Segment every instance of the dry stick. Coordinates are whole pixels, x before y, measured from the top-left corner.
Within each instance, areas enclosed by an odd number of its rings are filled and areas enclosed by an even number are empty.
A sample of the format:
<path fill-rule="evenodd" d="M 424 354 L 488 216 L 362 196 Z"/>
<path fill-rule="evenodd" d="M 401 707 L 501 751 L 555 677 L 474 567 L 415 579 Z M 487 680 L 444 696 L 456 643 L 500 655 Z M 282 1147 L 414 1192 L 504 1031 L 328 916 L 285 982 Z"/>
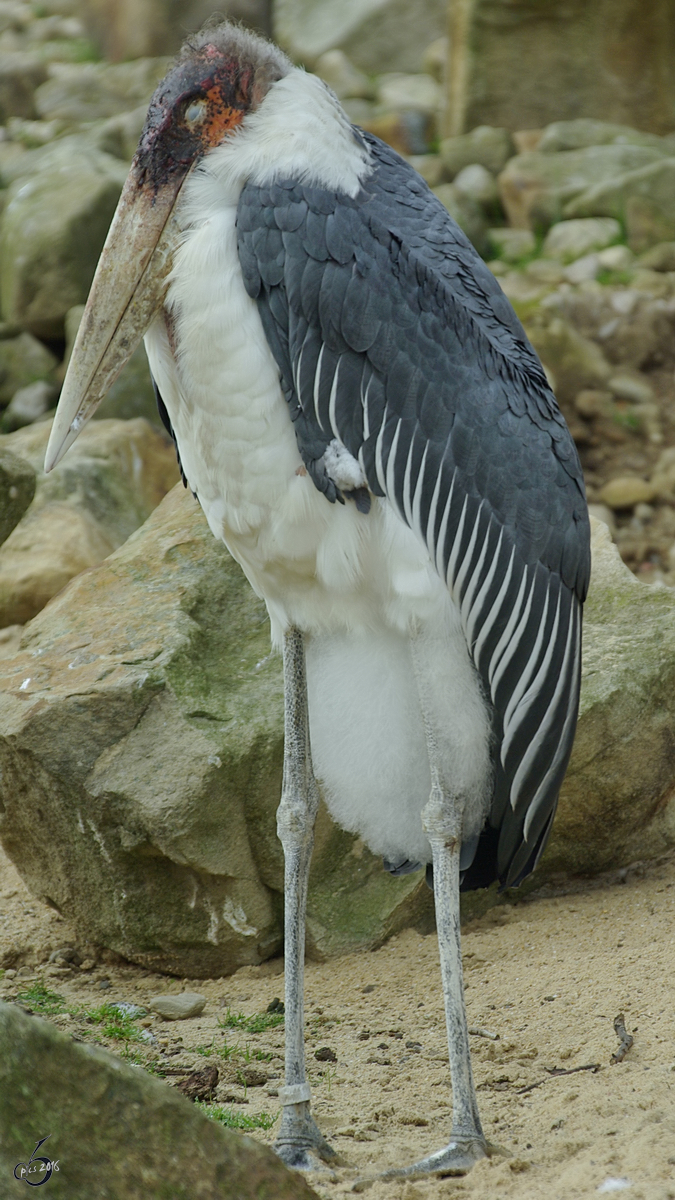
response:
<path fill-rule="evenodd" d="M 546 1068 L 550 1076 L 555 1077 L 569 1075 L 579 1072 L 588 1071 L 595 1073 L 600 1069 L 600 1063 L 594 1063 L 568 1069 L 556 1068 Z M 547 1081 L 543 1079 L 535 1083 L 526 1086 L 517 1090 L 516 1094 L 521 1095 L 537 1088 Z"/>
<path fill-rule="evenodd" d="M 624 1013 L 619 1013 L 614 1020 L 614 1028 L 620 1044 L 618 1050 L 612 1054 L 610 1061 L 610 1065 L 614 1065 L 621 1062 L 634 1043 L 634 1038 L 626 1030 L 624 1022 Z"/>
<path fill-rule="evenodd" d="M 495 1041 L 500 1039 L 500 1035 L 489 1031 L 482 1027 L 471 1026 L 467 1028 L 470 1035 L 483 1037 Z"/>

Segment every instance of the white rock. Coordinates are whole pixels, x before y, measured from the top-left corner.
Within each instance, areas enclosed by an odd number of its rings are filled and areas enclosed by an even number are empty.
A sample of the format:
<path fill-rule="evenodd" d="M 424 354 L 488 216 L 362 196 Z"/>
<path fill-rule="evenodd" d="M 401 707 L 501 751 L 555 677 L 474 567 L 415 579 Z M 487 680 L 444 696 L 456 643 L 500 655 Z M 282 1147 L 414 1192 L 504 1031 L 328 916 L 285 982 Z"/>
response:
<path fill-rule="evenodd" d="M 377 91 L 377 101 L 387 111 L 416 111 L 426 113 L 433 113 L 439 108 L 441 97 L 441 90 L 438 83 L 430 75 L 422 74 L 410 75 L 399 73 L 389 73 L 379 77 Z"/>
<path fill-rule="evenodd" d="M 56 389 L 50 384 L 43 380 L 39 380 L 20 389 L 15 393 L 6 410 L 5 419 L 8 428 L 18 428 L 32 423 L 44 416 L 55 401 Z"/>
<path fill-rule="evenodd" d="M 597 255 L 601 268 L 605 270 L 620 271 L 627 270 L 634 266 L 635 260 L 633 253 L 626 245 L 619 244 L 608 247 L 600 251 Z"/>
<path fill-rule="evenodd" d="M 498 190 L 495 178 L 485 167 L 477 163 L 463 168 L 455 178 L 454 185 L 458 190 L 479 204 L 487 205 L 494 204 L 498 198 Z"/>
<path fill-rule="evenodd" d="M 150 999 L 147 1006 L 150 1010 L 155 1012 L 166 1020 L 181 1020 L 198 1016 L 202 1013 L 206 1004 L 206 997 L 198 993 L 185 992 L 178 995 L 161 995 Z"/>
<path fill-rule="evenodd" d="M 564 275 L 567 282 L 574 284 L 579 284 L 596 278 L 600 270 L 600 262 L 597 254 L 593 253 L 579 258 L 566 268 Z"/>
<path fill-rule="evenodd" d="M 571 262 L 592 251 L 597 251 L 607 247 L 621 236 L 621 227 L 618 221 L 610 217 L 600 218 L 583 218 L 558 222 L 551 227 L 544 242 L 543 250 L 544 254 Z"/>
<path fill-rule="evenodd" d="M 626 371 L 619 371 L 608 380 L 608 386 L 614 395 L 619 399 L 638 404 L 647 404 L 654 401 L 655 395 L 651 385 L 645 377 L 641 377 L 636 373 L 630 373 Z"/>

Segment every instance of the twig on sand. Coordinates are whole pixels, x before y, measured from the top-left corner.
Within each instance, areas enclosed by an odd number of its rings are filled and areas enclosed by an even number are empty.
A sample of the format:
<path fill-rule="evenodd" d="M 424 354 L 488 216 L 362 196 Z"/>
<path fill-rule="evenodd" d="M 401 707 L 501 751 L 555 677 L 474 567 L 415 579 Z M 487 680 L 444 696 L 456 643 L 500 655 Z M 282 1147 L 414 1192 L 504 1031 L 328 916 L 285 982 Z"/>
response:
<path fill-rule="evenodd" d="M 610 1065 L 615 1065 L 621 1062 L 634 1043 L 634 1038 L 626 1031 L 624 1013 L 619 1013 L 614 1020 L 614 1029 L 619 1040 L 619 1049 L 613 1053 L 610 1060 Z"/>
<path fill-rule="evenodd" d="M 468 1027 L 468 1032 L 470 1035 L 483 1037 L 494 1041 L 499 1040 L 500 1036 L 499 1034 L 491 1032 L 482 1027 L 471 1026 L 473 1027 Z"/>
<path fill-rule="evenodd" d="M 600 1063 L 593 1063 L 572 1068 L 566 1069 L 556 1067 L 552 1068 L 545 1068 L 550 1076 L 564 1076 L 573 1074 L 579 1072 L 589 1071 L 595 1074 L 600 1068 Z M 517 1090 L 516 1095 L 522 1095 L 540 1086 L 547 1080 L 543 1079 L 539 1081 Z"/>

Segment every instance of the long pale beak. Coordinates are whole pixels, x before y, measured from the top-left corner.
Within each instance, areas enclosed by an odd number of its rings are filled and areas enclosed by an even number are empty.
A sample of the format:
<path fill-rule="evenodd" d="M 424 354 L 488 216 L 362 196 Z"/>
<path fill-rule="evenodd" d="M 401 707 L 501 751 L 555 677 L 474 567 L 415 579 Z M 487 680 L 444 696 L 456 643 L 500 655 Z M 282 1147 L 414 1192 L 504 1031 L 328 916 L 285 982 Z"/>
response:
<path fill-rule="evenodd" d="M 45 471 L 50 471 L 73 443 L 138 345 L 165 297 L 166 282 L 181 234 L 173 210 L 186 174 L 162 186 L 156 193 L 145 181 L 135 162 L 124 186 L 98 265 L 73 349 L 46 452 Z"/>

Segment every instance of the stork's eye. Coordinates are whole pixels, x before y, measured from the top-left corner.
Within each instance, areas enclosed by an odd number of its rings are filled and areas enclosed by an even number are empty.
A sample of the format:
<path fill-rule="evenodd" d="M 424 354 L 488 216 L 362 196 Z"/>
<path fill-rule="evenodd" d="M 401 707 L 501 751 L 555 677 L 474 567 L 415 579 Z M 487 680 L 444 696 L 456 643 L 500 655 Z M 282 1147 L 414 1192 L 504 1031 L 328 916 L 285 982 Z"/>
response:
<path fill-rule="evenodd" d="M 207 114 L 208 106 L 205 99 L 199 99 L 190 102 L 186 109 L 184 114 L 186 123 L 191 126 L 200 124 L 205 118 Z"/>

